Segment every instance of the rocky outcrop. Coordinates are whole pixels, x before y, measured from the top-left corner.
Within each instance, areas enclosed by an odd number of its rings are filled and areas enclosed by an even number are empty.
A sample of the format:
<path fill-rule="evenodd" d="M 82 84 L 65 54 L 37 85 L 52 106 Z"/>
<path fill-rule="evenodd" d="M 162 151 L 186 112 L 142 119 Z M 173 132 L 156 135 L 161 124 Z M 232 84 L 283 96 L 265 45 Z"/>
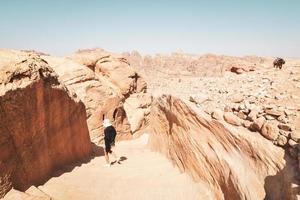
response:
<path fill-rule="evenodd" d="M 38 56 L 32 56 L 24 58 L 19 56 L 20 62 L 13 64 L 12 58 L 7 58 L 9 64 L 0 65 L 0 174 L 0 198 L 13 187 L 20 190 L 24 190 L 33 184 L 39 184 L 49 177 L 52 171 L 66 164 L 83 159 L 90 155 L 91 151 L 91 144 L 87 127 L 85 106 L 75 95 L 71 94 L 65 86 L 61 84 L 56 73 L 49 66 L 47 62 Z"/>
<path fill-rule="evenodd" d="M 100 49 L 85 49 L 87 50 L 82 50 L 74 53 L 66 57 L 88 67 L 93 70 L 96 74 L 101 76 L 105 78 L 111 82 L 111 84 L 115 86 L 115 89 L 119 89 L 122 95 L 128 97 L 130 94 L 138 92 L 145 92 L 147 88 L 146 82 L 143 79 L 130 65 L 130 62 L 126 58 L 121 55 L 115 54 L 110 53 Z"/>
<path fill-rule="evenodd" d="M 252 66 L 248 64 L 249 65 L 244 65 L 241 64 L 233 66 L 230 68 L 230 71 L 235 73 L 237 74 L 241 74 L 245 72 L 254 71 L 255 71 L 255 67 L 253 64 Z"/>
<path fill-rule="evenodd" d="M 161 75 L 166 74 L 172 76 L 190 76 L 194 75 L 201 76 L 223 76 L 225 71 L 231 71 L 237 73 L 242 73 L 251 71 L 255 70 L 255 66 L 261 66 L 262 63 L 266 62 L 266 59 L 254 56 L 237 57 L 211 54 L 196 55 L 185 53 L 181 51 L 176 52 L 169 54 L 157 54 L 153 56 L 147 55 L 143 57 L 136 51 L 129 53 L 124 53 L 123 56 L 127 58 L 133 65 L 133 67 L 143 74 L 151 74 L 155 75 L 159 74 Z"/>
<path fill-rule="evenodd" d="M 142 93 L 143 94 L 134 94 L 125 100 L 124 105 L 124 106 L 129 122 L 131 126 L 131 130 L 133 134 L 137 132 L 137 131 L 141 131 L 144 128 L 149 124 L 149 119 L 150 109 L 152 102 L 152 97 L 151 95 Z"/>
<path fill-rule="evenodd" d="M 211 119 L 205 115 L 198 115 L 187 106 L 180 100 L 171 96 L 164 96 L 154 101 L 151 109 L 150 124 L 152 128 L 152 133 L 149 140 L 149 145 L 153 150 L 158 151 L 166 155 L 180 170 L 188 173 L 197 181 L 206 192 L 210 199 L 226 199 L 230 200 L 241 199 L 293 199 L 297 191 L 291 189 L 296 181 L 294 175 L 297 175 L 297 169 L 293 168 L 296 164 L 283 149 L 274 145 L 259 134 L 249 132 L 241 127 L 235 127 Z"/>
<path fill-rule="evenodd" d="M 130 67 L 129 63 L 128 62 L 125 58 L 109 55 L 109 56 L 101 58 L 100 58 L 96 64 L 95 71 L 96 74 L 99 74 L 103 76 L 108 78 L 112 84 L 113 84 L 119 88 L 121 93 L 124 97 L 129 97 L 131 94 L 139 92 L 146 92 L 147 87 L 146 83 L 134 69 Z"/>
<path fill-rule="evenodd" d="M 84 103 L 87 110 L 87 118 L 89 130 L 92 141 L 98 143 L 103 139 L 103 131 L 102 122 L 104 118 L 108 118 L 112 121 L 118 132 L 117 139 L 126 139 L 131 138 L 132 132 L 130 124 L 127 114 L 123 105 L 125 101 L 131 94 L 142 93 L 146 91 L 147 86 L 145 82 L 130 66 L 126 59 L 119 55 L 106 52 L 100 49 L 88 49 L 86 50 L 81 50 L 63 59 L 59 58 L 45 56 L 44 59 L 47 60 L 58 74 L 60 79 L 64 82 L 69 89 L 75 92 Z"/>

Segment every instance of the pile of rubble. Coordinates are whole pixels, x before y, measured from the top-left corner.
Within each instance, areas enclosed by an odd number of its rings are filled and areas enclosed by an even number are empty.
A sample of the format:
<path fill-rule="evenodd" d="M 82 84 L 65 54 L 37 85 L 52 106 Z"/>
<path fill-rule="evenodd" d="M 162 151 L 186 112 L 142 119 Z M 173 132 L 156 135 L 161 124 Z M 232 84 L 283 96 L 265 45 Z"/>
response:
<path fill-rule="evenodd" d="M 293 125 L 293 121 L 297 114 L 295 108 L 289 107 L 284 107 L 271 104 L 263 106 L 258 105 L 248 101 L 237 101 L 231 106 L 226 106 L 223 112 L 221 109 L 217 109 L 211 113 L 212 118 L 218 120 L 224 120 L 228 123 L 237 126 L 243 126 L 253 132 L 258 132 L 267 139 L 272 141 L 274 145 L 280 146 L 287 150 L 292 157 L 297 159 L 300 161 L 300 132 Z M 299 163 L 299 170 L 300 168 L 300 162 Z"/>

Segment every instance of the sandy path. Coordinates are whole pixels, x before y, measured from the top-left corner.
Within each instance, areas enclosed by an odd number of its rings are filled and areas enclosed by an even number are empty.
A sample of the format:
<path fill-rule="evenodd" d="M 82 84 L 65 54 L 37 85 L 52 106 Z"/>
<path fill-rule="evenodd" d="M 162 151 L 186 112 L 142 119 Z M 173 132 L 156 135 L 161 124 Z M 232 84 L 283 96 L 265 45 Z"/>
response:
<path fill-rule="evenodd" d="M 39 186 L 40 189 L 55 199 L 94 199 L 117 200 L 121 199 L 140 200 L 187 199 L 191 200 L 196 199 L 207 199 L 205 193 L 201 192 L 201 188 L 190 179 L 186 174 L 180 173 L 178 169 L 174 168 L 168 160 L 160 154 L 152 152 L 146 148 L 147 139 L 147 134 L 138 139 L 130 141 L 126 141 L 118 143 L 116 149 L 120 156 L 128 158 L 123 161 L 121 165 L 117 164 L 110 167 L 104 167 L 104 157 L 100 156 L 94 158 L 88 163 L 76 167 L 70 172 L 66 172 L 58 177 L 54 177 L 49 180 L 43 186 Z"/>

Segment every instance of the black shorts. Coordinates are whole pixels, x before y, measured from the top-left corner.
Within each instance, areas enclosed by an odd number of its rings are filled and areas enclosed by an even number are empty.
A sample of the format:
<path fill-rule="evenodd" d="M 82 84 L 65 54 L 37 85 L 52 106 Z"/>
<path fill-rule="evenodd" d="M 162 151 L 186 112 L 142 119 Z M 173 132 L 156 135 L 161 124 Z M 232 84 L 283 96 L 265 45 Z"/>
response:
<path fill-rule="evenodd" d="M 106 153 L 112 153 L 111 147 L 114 146 L 115 146 L 115 141 L 114 141 L 110 143 L 105 142 L 104 144 L 104 148 Z"/>

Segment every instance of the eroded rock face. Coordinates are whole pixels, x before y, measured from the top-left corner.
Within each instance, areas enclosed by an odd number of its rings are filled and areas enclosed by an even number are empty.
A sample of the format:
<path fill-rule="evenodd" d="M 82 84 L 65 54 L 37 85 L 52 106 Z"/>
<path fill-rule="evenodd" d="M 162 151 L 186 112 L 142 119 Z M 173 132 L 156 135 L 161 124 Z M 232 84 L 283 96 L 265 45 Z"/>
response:
<path fill-rule="evenodd" d="M 130 121 L 131 129 L 132 133 L 135 133 L 143 128 L 148 125 L 150 111 L 150 107 L 152 103 L 152 97 L 148 94 L 133 94 L 129 98 L 128 97 L 124 103 L 124 107 L 128 117 L 129 123 Z"/>
<path fill-rule="evenodd" d="M 146 91 L 147 87 L 146 83 L 143 79 L 130 65 L 130 63 L 124 56 L 107 52 L 103 50 L 99 49 L 88 49 L 86 50 L 82 50 L 74 53 L 66 58 L 68 58 L 88 67 L 93 70 L 96 74 L 101 76 L 110 82 L 115 88 L 120 90 L 121 94 L 127 97 L 133 93 Z"/>
<path fill-rule="evenodd" d="M 92 141 L 97 143 L 101 141 L 103 137 L 103 131 L 102 122 L 104 118 L 108 118 L 112 121 L 118 132 L 117 139 L 126 139 L 131 138 L 132 131 L 125 108 L 124 108 L 123 104 L 130 95 L 137 93 L 142 93 L 146 91 L 146 83 L 130 66 L 127 60 L 118 55 L 112 54 L 99 49 L 93 49 L 89 50 L 81 50 L 63 59 L 51 57 L 44 57 L 59 75 L 61 80 L 65 83 L 68 88 L 76 93 L 86 106 L 88 119 L 88 125 Z"/>
<path fill-rule="evenodd" d="M 292 183 L 290 173 L 297 174 L 288 164 L 291 160 L 288 154 L 286 154 L 282 148 L 277 147 L 260 135 L 248 131 L 241 127 L 236 128 L 226 125 L 214 120 L 204 118 L 195 113 L 180 100 L 171 96 L 164 96 L 155 100 L 152 106 L 150 120 L 150 124 L 153 130 L 149 141 L 149 145 L 153 150 L 158 151 L 164 154 L 177 166 L 183 171 L 191 175 L 207 192 L 211 199 L 226 199 L 230 200 L 241 199 L 290 199 L 292 194 L 290 187 Z"/>
<path fill-rule="evenodd" d="M 120 90 L 123 96 L 127 97 L 134 93 L 138 92 L 142 92 L 146 91 L 146 86 L 147 88 L 146 82 L 142 79 L 138 73 L 136 73 L 134 69 L 130 67 L 128 61 L 124 58 L 110 55 L 106 57 L 99 59 L 97 63 L 96 62 L 95 73 L 96 73 L 108 78 L 111 82 L 113 84 L 117 86 Z"/>
<path fill-rule="evenodd" d="M 91 144 L 87 127 L 85 106 L 80 100 L 70 93 L 66 87 L 60 83 L 56 74 L 49 66 L 47 62 L 39 57 L 32 56 L 12 65 L 13 61 L 8 64 L 0 65 L 0 75 L 1 79 L 0 86 L 0 190 L 0 198 L 12 187 L 23 190 L 33 184 L 38 184 L 47 179 L 53 170 L 69 163 L 83 159 L 90 155 L 91 151 Z"/>

